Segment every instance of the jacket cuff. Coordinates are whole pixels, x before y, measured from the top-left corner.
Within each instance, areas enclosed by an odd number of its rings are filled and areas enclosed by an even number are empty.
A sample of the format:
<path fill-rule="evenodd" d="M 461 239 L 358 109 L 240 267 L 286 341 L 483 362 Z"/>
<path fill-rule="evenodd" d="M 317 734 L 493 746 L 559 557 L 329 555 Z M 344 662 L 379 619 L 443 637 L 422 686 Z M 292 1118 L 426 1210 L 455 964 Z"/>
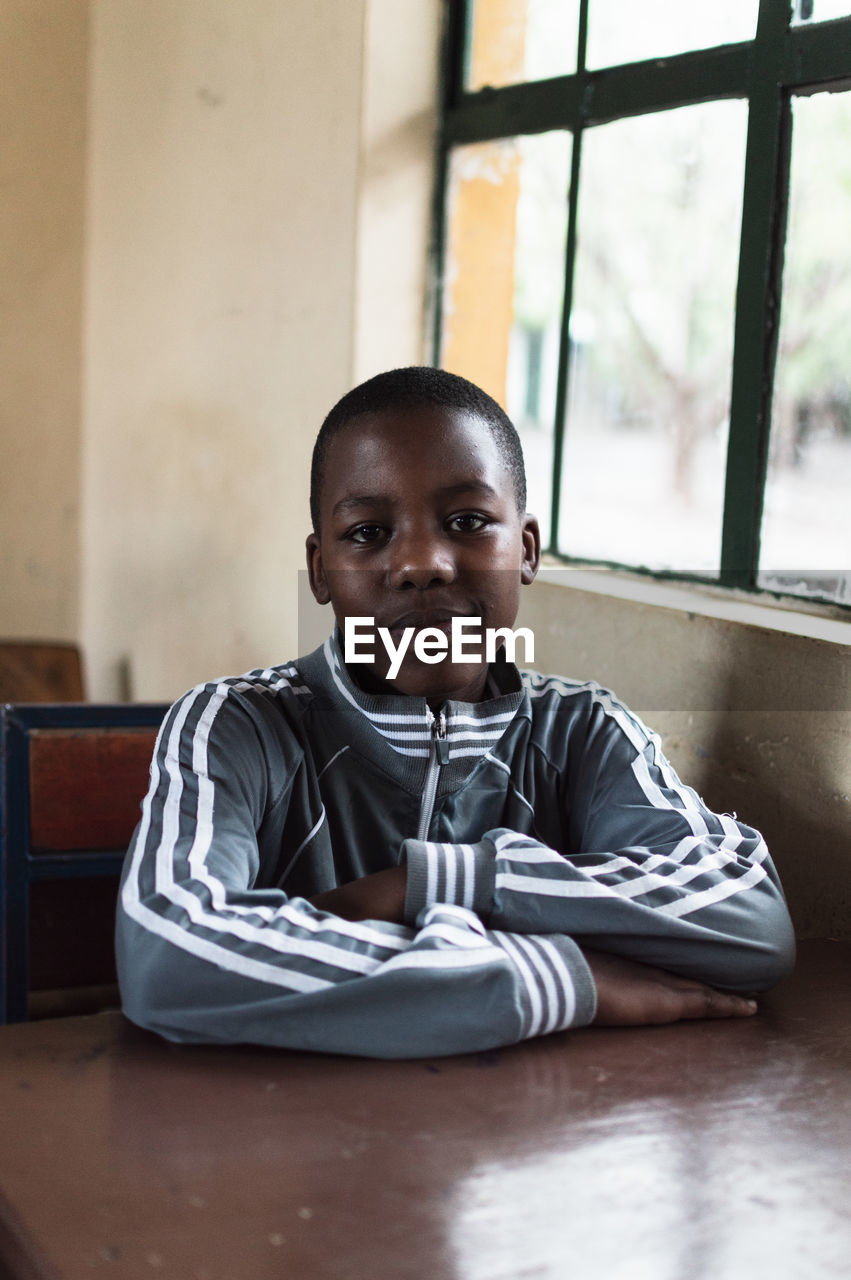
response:
<path fill-rule="evenodd" d="M 519 1006 L 523 1021 L 521 1038 L 528 1038 L 590 1024 L 595 1016 L 597 1004 L 596 990 L 588 963 L 578 945 L 569 936 L 554 934 L 523 934 L 489 931 L 487 937 L 509 955 L 521 979 L 518 985 Z"/>
<path fill-rule="evenodd" d="M 458 844 L 407 839 L 402 844 L 402 862 L 407 864 L 407 884 L 405 906 L 405 923 L 415 924 L 420 911 L 436 903 L 449 903 L 472 910 L 486 924 L 493 907 L 496 863 L 496 850 L 492 841 L 486 837 L 474 844 Z"/>
<path fill-rule="evenodd" d="M 559 933 L 505 933 L 494 931 L 487 936 L 508 954 L 522 980 L 518 987 L 523 1025 L 521 1039 L 543 1036 L 572 1027 L 586 1027 L 593 1021 L 596 1010 L 596 990 L 587 959 L 573 940 Z"/>

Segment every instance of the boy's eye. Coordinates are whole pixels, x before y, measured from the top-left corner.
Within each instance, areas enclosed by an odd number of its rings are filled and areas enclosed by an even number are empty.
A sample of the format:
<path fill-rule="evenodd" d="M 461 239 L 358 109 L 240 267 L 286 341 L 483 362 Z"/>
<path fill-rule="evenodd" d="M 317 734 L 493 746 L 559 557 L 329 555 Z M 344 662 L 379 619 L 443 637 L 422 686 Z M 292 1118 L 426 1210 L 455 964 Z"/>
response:
<path fill-rule="evenodd" d="M 383 526 L 376 524 L 362 524 L 351 530 L 346 536 L 348 539 L 357 543 L 369 543 L 377 541 L 382 535 L 384 531 Z"/>
<path fill-rule="evenodd" d="M 489 522 L 488 518 L 480 513 L 472 512 L 458 514 L 450 518 L 448 522 L 449 527 L 454 530 L 463 533 L 472 532 L 476 532 L 485 527 Z"/>

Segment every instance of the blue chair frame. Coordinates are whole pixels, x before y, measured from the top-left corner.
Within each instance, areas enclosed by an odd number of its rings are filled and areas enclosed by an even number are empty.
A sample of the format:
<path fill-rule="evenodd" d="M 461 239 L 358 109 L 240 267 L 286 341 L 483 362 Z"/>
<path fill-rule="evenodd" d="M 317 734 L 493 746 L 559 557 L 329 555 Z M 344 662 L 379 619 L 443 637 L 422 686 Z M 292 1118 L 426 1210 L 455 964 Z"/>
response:
<path fill-rule="evenodd" d="M 0 705 L 0 1023 L 26 1020 L 29 984 L 29 925 L 30 887 L 33 882 L 83 876 L 119 875 L 125 849 L 88 851 L 72 850 L 33 853 L 30 840 L 30 737 L 33 730 L 156 727 L 161 723 L 168 709 L 167 704 L 32 704 Z"/>

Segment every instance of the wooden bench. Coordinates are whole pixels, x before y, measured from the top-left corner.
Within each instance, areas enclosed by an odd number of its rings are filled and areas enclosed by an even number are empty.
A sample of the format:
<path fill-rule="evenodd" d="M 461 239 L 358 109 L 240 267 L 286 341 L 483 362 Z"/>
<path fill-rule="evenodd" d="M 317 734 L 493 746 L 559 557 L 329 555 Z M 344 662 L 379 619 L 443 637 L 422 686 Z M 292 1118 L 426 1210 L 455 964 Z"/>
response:
<path fill-rule="evenodd" d="M 113 935 L 116 888 L 123 856 L 140 813 L 156 731 L 167 709 L 165 704 L 6 704 L 0 712 L 0 1022 L 23 1020 L 30 1016 L 81 1011 L 116 1001 Z"/>
<path fill-rule="evenodd" d="M 78 646 L 64 642 L 0 640 L 0 702 L 61 702 L 84 701 L 85 693 L 81 655 Z"/>

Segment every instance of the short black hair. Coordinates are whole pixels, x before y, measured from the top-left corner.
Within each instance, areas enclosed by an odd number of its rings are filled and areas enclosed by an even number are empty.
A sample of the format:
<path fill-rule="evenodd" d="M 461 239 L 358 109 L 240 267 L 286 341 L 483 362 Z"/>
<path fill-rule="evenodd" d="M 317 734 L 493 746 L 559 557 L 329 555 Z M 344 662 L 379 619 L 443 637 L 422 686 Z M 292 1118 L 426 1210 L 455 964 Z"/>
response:
<path fill-rule="evenodd" d="M 318 534 L 320 527 L 320 503 L 329 447 L 336 435 L 357 416 L 390 410 L 436 406 L 467 412 L 480 418 L 488 427 L 503 462 L 512 477 L 518 511 L 524 515 L 527 501 L 525 468 L 522 447 L 517 431 L 506 413 L 494 399 L 474 383 L 460 376 L 429 366 L 409 366 L 378 374 L 345 394 L 328 413 L 317 435 L 312 456 L 310 488 L 310 508 L 314 531 Z"/>

